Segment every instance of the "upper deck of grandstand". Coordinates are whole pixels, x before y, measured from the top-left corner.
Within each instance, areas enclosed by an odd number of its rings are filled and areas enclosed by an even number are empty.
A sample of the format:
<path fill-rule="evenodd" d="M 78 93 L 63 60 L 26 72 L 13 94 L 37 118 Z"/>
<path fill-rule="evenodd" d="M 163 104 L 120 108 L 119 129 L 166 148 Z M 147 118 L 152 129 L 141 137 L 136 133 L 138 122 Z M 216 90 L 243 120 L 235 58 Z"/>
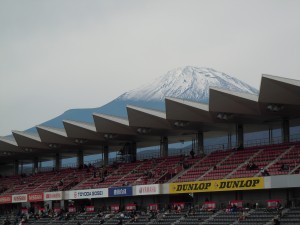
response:
<path fill-rule="evenodd" d="M 26 194 L 53 191 L 77 190 L 99 188 L 130 186 L 144 184 L 149 184 L 175 182 L 183 182 L 201 180 L 210 180 L 234 178 L 244 177 L 267 176 L 262 173 L 261 169 L 268 171 L 268 175 L 278 175 L 299 173 L 300 163 L 300 142 L 292 142 L 288 143 L 273 145 L 265 145 L 240 149 L 221 150 L 205 155 L 197 155 L 193 158 L 190 154 L 140 160 L 135 162 L 111 164 L 111 165 L 98 167 L 93 165 L 86 165 L 75 168 L 71 168 L 34 173 L 3 177 L 0 178 L 0 184 L 1 195 L 20 194 Z M 255 164 L 253 168 L 248 167 L 250 163 Z"/>

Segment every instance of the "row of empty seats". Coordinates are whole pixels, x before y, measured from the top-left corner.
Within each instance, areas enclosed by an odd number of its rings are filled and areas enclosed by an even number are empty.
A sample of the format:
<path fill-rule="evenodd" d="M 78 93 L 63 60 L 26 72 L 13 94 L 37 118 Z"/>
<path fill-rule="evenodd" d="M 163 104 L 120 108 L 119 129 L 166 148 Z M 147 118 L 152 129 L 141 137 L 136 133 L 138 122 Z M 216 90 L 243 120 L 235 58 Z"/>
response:
<path fill-rule="evenodd" d="M 241 224 L 248 225 L 254 224 L 259 225 L 272 224 L 273 219 L 278 219 L 281 223 L 281 225 L 295 225 L 300 223 L 300 208 L 284 209 L 285 212 L 281 214 L 277 210 L 273 210 L 262 208 L 258 209 L 252 209 L 248 211 L 227 212 L 223 210 L 211 211 L 201 211 L 197 210 L 192 212 L 191 211 L 183 210 L 179 212 L 171 211 L 161 212 L 155 215 L 153 213 L 139 212 L 139 211 L 134 214 L 126 212 L 122 212 L 113 214 L 109 212 L 104 212 L 101 217 L 95 212 L 76 213 L 71 215 L 68 220 L 59 218 L 43 218 L 36 220 L 33 217 L 28 220 L 27 224 L 38 225 L 75 225 L 79 224 L 84 225 L 94 225 L 98 224 L 115 225 L 120 224 L 121 220 L 122 224 L 149 225 L 169 225 L 173 224 L 184 225 L 199 225 L 197 224 L 210 225 Z M 11 214 L 0 216 L 0 223 L 2 224 L 7 217 L 13 225 L 15 221 L 15 216 Z"/>
<path fill-rule="evenodd" d="M 15 176 L 0 178 L 0 185 L 1 195 L 20 194 L 53 191 L 53 186 L 58 190 L 75 190 L 95 188 L 103 188 L 121 186 L 160 183 L 168 182 L 173 176 L 178 175 L 171 182 L 182 182 L 200 180 L 207 180 L 246 177 L 260 176 L 259 168 L 267 168 L 270 175 L 277 175 L 293 173 L 299 173 L 300 157 L 300 143 L 294 143 L 292 144 L 284 144 L 264 146 L 247 148 L 239 150 L 219 150 L 205 156 L 174 156 L 144 160 L 131 163 L 121 163 L 117 165 L 110 165 L 104 168 L 100 168 L 66 169 L 56 172 L 54 171 L 37 173 L 27 177 Z M 247 169 L 247 165 L 250 161 L 257 165 L 257 169 L 251 170 Z M 280 170 L 283 164 L 288 165 L 288 170 Z M 107 176 L 103 179 L 104 175 L 104 171 L 107 171 Z M 59 180 L 63 180 L 63 184 L 58 185 Z"/>

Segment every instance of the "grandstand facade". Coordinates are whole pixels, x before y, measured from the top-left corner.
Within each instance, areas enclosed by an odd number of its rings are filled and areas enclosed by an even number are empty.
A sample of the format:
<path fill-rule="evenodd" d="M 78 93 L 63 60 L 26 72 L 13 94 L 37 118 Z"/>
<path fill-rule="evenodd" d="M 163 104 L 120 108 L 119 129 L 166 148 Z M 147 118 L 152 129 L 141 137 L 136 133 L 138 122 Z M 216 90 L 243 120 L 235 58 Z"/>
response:
<path fill-rule="evenodd" d="M 299 208 L 300 204 L 300 140 L 290 134 L 291 127 L 300 127 L 300 81 L 267 75 L 262 75 L 259 96 L 215 88 L 209 90 L 209 103 L 205 104 L 169 97 L 165 99 L 166 112 L 132 106 L 127 106 L 128 119 L 102 114 L 93 114 L 94 124 L 67 120 L 63 121 L 64 129 L 41 126 L 37 126 L 37 134 L 13 130 L 13 137 L 0 137 L 0 209 L 5 221 L 8 212 L 22 212 L 23 216 L 32 213 L 31 217 L 27 219 L 28 223 L 39 224 L 109 224 L 223 224 L 268 224 L 281 220 L 282 224 L 300 224 Z M 169 155 L 169 144 L 192 140 L 192 145 L 187 154 Z M 137 156 L 137 148 L 156 146 L 160 145 L 160 155 L 141 160 Z M 207 151 L 204 145 L 205 139 L 220 137 L 225 135 L 228 141 L 213 151 Z M 249 143 L 244 141 L 244 136 L 254 132 L 268 133 L 267 139 Z M 90 164 L 84 162 L 84 156 L 100 153 L 104 156 L 101 162 Z M 67 168 L 61 163 L 63 158 L 77 157 L 77 163 Z M 40 162 L 54 160 L 56 165 L 44 172 Z M 117 150 L 123 161 L 110 162 L 109 154 Z M 23 172 L 21 164 L 32 161 L 33 167 L 29 174 Z M 273 136 L 274 129 L 280 129 L 281 133 L 279 138 Z M 15 220 L 15 214 L 10 214 L 9 220 Z M 40 218 L 34 218 L 37 213 Z"/>

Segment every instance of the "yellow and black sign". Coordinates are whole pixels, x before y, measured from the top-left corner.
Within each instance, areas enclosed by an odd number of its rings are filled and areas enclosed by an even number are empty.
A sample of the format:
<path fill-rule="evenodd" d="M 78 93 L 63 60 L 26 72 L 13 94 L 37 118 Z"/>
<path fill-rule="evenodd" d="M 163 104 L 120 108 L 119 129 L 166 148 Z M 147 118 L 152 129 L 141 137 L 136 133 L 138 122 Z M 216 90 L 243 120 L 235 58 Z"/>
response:
<path fill-rule="evenodd" d="M 170 183 L 169 191 L 174 194 L 175 193 L 185 193 L 204 192 L 225 191 L 244 190 L 263 189 L 264 187 L 264 178 L 262 177 L 256 177 L 254 178 L 244 178 L 232 179 L 222 180 L 200 181 L 191 182 L 177 183 Z"/>

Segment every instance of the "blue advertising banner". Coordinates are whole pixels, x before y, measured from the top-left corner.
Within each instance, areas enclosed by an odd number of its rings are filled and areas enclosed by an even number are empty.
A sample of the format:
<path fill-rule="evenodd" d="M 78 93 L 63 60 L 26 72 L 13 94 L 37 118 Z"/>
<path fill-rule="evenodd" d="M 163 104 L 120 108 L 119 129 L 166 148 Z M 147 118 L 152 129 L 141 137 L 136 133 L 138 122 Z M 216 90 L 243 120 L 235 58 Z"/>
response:
<path fill-rule="evenodd" d="M 117 197 L 128 196 L 132 196 L 133 194 L 133 192 L 132 187 L 116 187 L 114 188 L 109 188 L 109 197 Z"/>

